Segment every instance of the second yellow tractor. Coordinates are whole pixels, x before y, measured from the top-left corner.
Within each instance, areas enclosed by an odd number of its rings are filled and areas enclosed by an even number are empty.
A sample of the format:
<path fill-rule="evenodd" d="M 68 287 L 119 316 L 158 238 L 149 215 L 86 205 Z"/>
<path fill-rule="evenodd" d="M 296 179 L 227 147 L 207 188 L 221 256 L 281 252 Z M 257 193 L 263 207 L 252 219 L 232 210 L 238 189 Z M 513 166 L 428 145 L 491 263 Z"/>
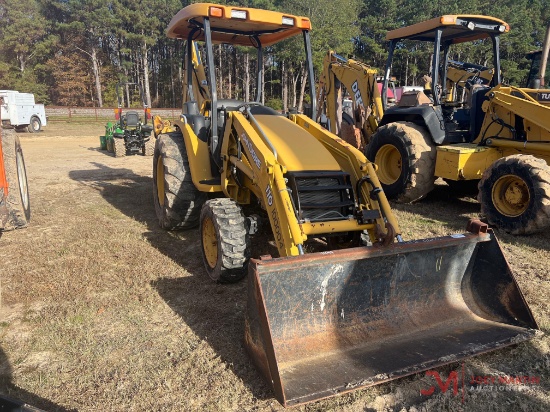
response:
<path fill-rule="evenodd" d="M 472 185 L 477 187 L 481 210 L 490 224 L 514 234 L 528 234 L 546 230 L 550 225 L 550 107 L 544 101 L 549 91 L 518 88 L 502 85 L 499 48 L 501 35 L 509 31 L 508 23 L 492 17 L 469 15 L 447 15 L 388 32 L 387 39 L 391 42 L 381 99 L 386 100 L 387 85 L 395 49 L 403 40 L 433 43 L 432 76 L 431 88 L 425 92 L 415 92 L 404 95 L 397 106 L 387 107 L 366 152 L 368 158 L 377 164 L 379 177 L 388 197 L 410 202 L 423 198 L 433 189 L 435 178 L 441 177 L 453 187 Z M 492 45 L 493 55 L 492 68 L 461 63 L 451 60 L 454 44 L 484 41 Z"/>

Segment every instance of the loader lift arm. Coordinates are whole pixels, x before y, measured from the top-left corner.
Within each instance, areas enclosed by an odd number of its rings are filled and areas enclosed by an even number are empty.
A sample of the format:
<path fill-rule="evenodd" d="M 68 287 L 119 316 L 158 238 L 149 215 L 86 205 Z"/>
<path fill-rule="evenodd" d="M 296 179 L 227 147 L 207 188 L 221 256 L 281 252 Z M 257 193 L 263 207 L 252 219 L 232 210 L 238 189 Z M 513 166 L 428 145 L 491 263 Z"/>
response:
<path fill-rule="evenodd" d="M 380 230 L 385 233 L 388 222 L 391 227 L 390 238 L 383 241 L 390 241 L 400 234 L 400 229 L 385 197 L 380 187 L 373 164 L 367 161 L 362 153 L 325 130 L 312 120 L 303 115 L 291 116 L 290 121 L 282 116 L 272 113 L 264 108 L 257 108 L 260 114 L 253 114 L 255 106 L 246 106 L 246 110 L 230 112 L 221 154 L 247 176 L 248 180 L 242 182 L 239 188 L 229 169 L 223 180 L 222 188 L 227 197 L 243 199 L 243 186 L 260 200 L 270 219 L 280 256 L 290 256 L 303 254 L 303 244 L 307 238 L 328 233 L 338 233 L 368 231 L 373 242 L 380 241 Z M 334 216 L 322 219 L 304 218 L 303 203 L 299 189 L 295 183 L 296 177 L 305 179 L 308 174 L 312 177 L 317 175 L 334 176 L 340 175 L 348 179 L 349 191 L 360 193 L 359 198 L 347 198 L 355 210 L 354 214 Z M 283 148 L 289 142 L 280 137 L 284 135 L 298 137 L 308 142 L 307 147 L 321 151 L 323 146 L 336 160 L 331 170 L 309 172 L 296 170 L 288 160 L 285 167 L 275 147 Z M 277 127 L 282 133 L 277 136 L 269 136 L 262 130 Z M 339 210 L 341 206 L 333 206 Z"/>

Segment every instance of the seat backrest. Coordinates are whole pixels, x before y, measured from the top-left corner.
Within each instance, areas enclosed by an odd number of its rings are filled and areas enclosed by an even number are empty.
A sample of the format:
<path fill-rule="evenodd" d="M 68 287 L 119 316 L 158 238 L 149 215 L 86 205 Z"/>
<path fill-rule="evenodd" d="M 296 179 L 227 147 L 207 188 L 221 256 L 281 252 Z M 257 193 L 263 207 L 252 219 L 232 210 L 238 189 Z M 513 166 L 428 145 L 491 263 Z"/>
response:
<path fill-rule="evenodd" d="M 190 124 L 196 136 L 201 140 L 206 143 L 208 142 L 208 138 L 210 126 L 210 119 L 198 114 L 192 115 L 194 114 L 185 114 L 186 121 Z"/>
<path fill-rule="evenodd" d="M 470 100 L 469 104 L 470 104 L 470 141 L 474 141 L 480 132 L 483 121 L 485 116 L 482 107 L 484 101 L 488 99 L 486 95 L 491 88 L 487 86 L 477 85 L 469 91 L 471 92 Z"/>
<path fill-rule="evenodd" d="M 227 112 L 232 111 L 236 111 L 240 106 L 244 104 L 244 101 L 237 100 L 233 99 L 219 99 L 216 104 L 217 110 L 217 131 L 219 138 L 219 142 L 218 147 L 221 147 L 221 141 L 224 135 L 225 128 L 227 117 L 228 117 Z"/>
<path fill-rule="evenodd" d="M 139 116 L 137 112 L 133 111 L 130 111 L 126 113 L 126 126 L 129 127 L 137 127 L 139 124 Z"/>

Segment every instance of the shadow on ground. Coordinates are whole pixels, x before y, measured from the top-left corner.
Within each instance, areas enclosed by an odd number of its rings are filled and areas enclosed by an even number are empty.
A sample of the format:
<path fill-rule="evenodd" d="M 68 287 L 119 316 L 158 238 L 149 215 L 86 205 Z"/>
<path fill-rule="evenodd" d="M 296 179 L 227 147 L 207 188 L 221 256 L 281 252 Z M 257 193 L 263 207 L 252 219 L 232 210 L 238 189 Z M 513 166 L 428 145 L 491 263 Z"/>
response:
<path fill-rule="evenodd" d="M 152 282 L 152 286 L 175 313 L 190 327 L 199 338 L 208 342 L 224 363 L 228 365 L 258 399 L 266 399 L 274 396 L 255 368 L 245 351 L 243 343 L 244 331 L 244 313 L 246 305 L 247 291 L 246 280 L 233 284 L 217 284 L 211 281 L 204 269 L 200 247 L 200 237 L 198 228 L 180 232 L 169 232 L 159 227 L 153 203 L 152 178 L 136 174 L 130 169 L 115 169 L 99 163 L 94 163 L 96 170 L 76 170 L 70 172 L 70 177 L 74 180 L 94 188 L 113 206 L 127 216 L 145 225 L 147 230 L 142 234 L 152 246 L 186 270 L 191 276 L 176 278 L 160 278 Z"/>
<path fill-rule="evenodd" d="M 12 382 L 12 369 L 8 359 L 3 350 L 0 347 L 0 411 L 29 412 L 37 412 L 44 411 L 53 412 L 76 411 L 76 409 L 67 409 L 49 400 L 43 398 L 37 395 L 27 391 L 19 387 Z"/>
<path fill-rule="evenodd" d="M 236 284 L 213 284 L 204 273 L 197 273 L 190 277 L 176 278 L 160 278 L 151 285 L 175 313 L 179 315 L 186 324 L 190 326 L 196 335 L 207 342 L 220 357 L 221 361 L 228 365 L 238 378 L 242 380 L 255 397 L 259 399 L 266 399 L 274 397 L 272 391 L 256 369 L 251 359 L 246 352 L 243 342 L 247 291 L 246 280 Z"/>
<path fill-rule="evenodd" d="M 107 156 L 113 157 L 113 153 L 106 150 L 104 150 L 99 147 L 88 147 L 87 150 L 90 151 L 99 152 Z"/>

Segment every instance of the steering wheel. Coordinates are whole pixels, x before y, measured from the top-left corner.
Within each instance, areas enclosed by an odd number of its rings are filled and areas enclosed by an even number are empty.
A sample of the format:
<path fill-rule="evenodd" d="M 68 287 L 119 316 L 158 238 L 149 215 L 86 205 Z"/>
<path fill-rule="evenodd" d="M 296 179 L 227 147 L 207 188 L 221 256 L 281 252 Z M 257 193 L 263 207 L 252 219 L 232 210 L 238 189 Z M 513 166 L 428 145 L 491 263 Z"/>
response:
<path fill-rule="evenodd" d="M 237 110 L 241 111 L 239 112 L 244 112 L 244 111 L 246 107 L 255 106 L 263 106 L 261 103 L 257 102 L 245 102 L 243 103 L 237 107 Z"/>

